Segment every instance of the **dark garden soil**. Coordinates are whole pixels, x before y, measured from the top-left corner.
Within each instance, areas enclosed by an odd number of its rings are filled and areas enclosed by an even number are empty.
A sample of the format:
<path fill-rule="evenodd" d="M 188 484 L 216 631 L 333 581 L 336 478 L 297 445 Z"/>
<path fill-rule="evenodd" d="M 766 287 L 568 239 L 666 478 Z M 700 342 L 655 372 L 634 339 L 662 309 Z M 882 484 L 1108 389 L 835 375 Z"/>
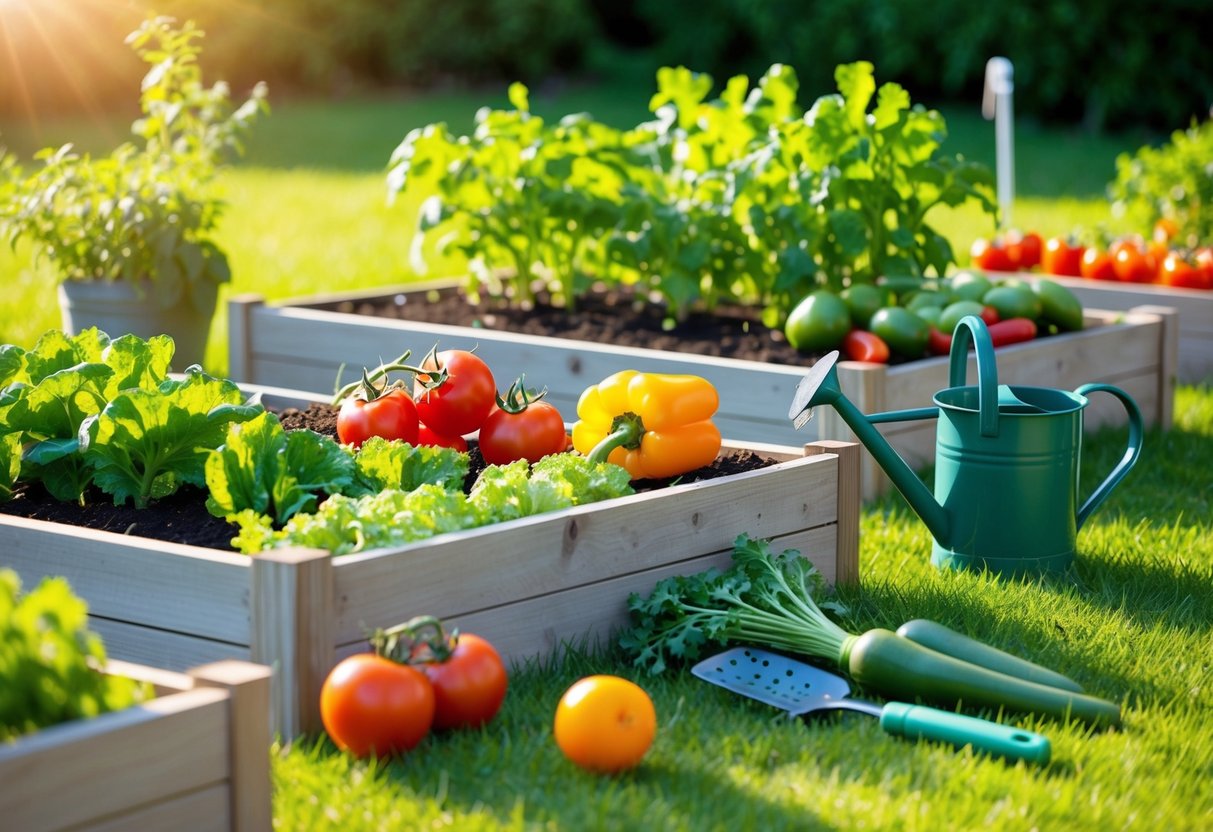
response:
<path fill-rule="evenodd" d="M 598 343 L 794 365 L 810 366 L 818 356 L 799 353 L 787 342 L 781 330 L 764 326 L 749 308 L 718 307 L 713 314 L 693 313 L 671 328 L 657 305 L 635 302 L 635 295 L 616 291 L 591 293 L 580 299 L 575 312 L 552 305 L 542 293 L 531 309 L 511 308 L 499 303 L 472 304 L 455 288 L 428 292 L 422 302 L 397 294 L 351 301 L 309 305 L 316 309 L 459 326 L 476 327 L 542 336 L 553 336 Z"/>
<path fill-rule="evenodd" d="M 59 501 L 48 495 L 40 485 L 19 485 L 13 499 L 0 505 L 0 513 L 216 549 L 231 550 L 230 540 L 235 535 L 235 527 L 206 512 L 204 491 L 188 486 L 146 508 L 136 509 L 130 505 L 116 506 L 101 492 L 86 494 L 86 505 Z M 721 454 L 713 465 L 682 476 L 678 482 L 694 482 L 759 469 L 774 464 L 775 460 L 749 452 L 730 451 Z M 278 414 L 286 430 L 307 429 L 336 437 L 336 408 L 314 403 L 305 410 L 288 409 Z M 469 487 L 485 464 L 474 442 L 469 449 Z M 648 491 L 668 486 L 670 480 L 634 482 L 637 491 Z"/>

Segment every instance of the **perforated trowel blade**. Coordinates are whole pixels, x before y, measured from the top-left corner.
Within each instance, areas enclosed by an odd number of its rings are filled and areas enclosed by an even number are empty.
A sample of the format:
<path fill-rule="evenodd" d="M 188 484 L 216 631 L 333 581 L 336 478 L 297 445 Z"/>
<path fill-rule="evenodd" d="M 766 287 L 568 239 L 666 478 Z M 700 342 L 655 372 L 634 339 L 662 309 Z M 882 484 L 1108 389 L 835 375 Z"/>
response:
<path fill-rule="evenodd" d="M 776 707 L 796 716 L 812 710 L 825 700 L 846 698 L 850 692 L 849 683 L 841 676 L 774 652 L 752 647 L 738 647 L 730 649 L 701 661 L 692 667 L 692 673 L 697 677 L 744 696 Z"/>

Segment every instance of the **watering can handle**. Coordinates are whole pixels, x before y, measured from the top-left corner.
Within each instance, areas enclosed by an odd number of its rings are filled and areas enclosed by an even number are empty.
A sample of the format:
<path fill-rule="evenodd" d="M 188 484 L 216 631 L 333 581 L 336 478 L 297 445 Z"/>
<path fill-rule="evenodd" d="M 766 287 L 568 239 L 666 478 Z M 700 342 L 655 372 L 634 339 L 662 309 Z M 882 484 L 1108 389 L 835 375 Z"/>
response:
<path fill-rule="evenodd" d="M 977 363 L 979 420 L 979 429 L 982 436 L 993 437 L 998 435 L 998 404 L 997 389 L 998 383 L 993 344 L 985 323 L 980 317 L 969 315 L 960 320 L 954 330 L 950 351 L 949 387 L 965 387 L 968 358 L 968 349 L 971 343 L 975 347 Z"/>
<path fill-rule="evenodd" d="M 1119 388 L 1112 385 L 1100 383 L 1089 383 L 1078 387 L 1074 392 L 1084 397 L 1093 392 L 1106 392 L 1118 398 L 1124 406 L 1128 416 L 1129 435 L 1125 453 L 1112 471 L 1083 504 L 1076 514 L 1077 528 L 1081 528 L 1088 516 L 1105 500 L 1112 490 L 1128 472 L 1140 455 L 1144 430 L 1142 416 L 1136 403 L 1129 395 Z"/>

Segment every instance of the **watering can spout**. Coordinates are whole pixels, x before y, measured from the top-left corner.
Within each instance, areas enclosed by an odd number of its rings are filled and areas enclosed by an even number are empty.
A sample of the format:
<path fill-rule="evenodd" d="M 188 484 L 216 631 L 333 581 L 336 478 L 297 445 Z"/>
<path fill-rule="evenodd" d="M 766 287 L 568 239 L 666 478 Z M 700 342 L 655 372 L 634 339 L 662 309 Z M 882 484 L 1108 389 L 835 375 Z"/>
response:
<path fill-rule="evenodd" d="M 921 479 L 897 453 L 869 419 L 842 394 L 836 366 L 839 355 L 838 351 L 833 351 L 817 361 L 798 384 L 789 415 L 798 429 L 810 419 L 812 407 L 829 405 L 837 412 L 923 521 L 935 540 L 946 545 L 951 536 L 951 526 L 947 513 Z M 934 408 L 887 415 L 906 419 L 923 418 L 935 415 Z M 894 421 L 891 417 L 880 421 Z"/>

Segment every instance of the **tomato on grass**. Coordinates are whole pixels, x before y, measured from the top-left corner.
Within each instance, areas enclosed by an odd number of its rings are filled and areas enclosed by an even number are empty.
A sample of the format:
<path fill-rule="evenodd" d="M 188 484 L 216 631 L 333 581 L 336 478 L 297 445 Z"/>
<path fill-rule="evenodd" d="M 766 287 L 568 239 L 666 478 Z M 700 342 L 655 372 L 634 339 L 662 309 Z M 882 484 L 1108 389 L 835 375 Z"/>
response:
<path fill-rule="evenodd" d="M 321 718 L 326 731 L 339 748 L 361 758 L 373 754 L 381 758 L 407 751 L 415 747 L 429 733 L 435 714 L 435 694 L 431 683 L 420 670 L 372 653 L 349 656 L 333 668 L 323 684 L 320 697 Z"/>
<path fill-rule="evenodd" d="M 489 414 L 480 429 L 479 440 L 481 454 L 487 463 L 502 465 L 521 459 L 534 463 L 545 456 L 566 451 L 569 440 L 562 416 L 554 406 L 541 399 L 546 389 L 537 394 L 529 394 L 525 388 L 525 380 L 522 376 L 512 384 L 504 397 L 498 397 L 495 408 Z"/>
<path fill-rule="evenodd" d="M 599 773 L 616 773 L 635 767 L 647 753 L 655 737 L 657 726 L 656 710 L 648 693 L 632 681 L 609 675 L 593 675 L 581 679 L 568 688 L 559 701 L 554 718 L 554 738 L 563 755 L 580 768 Z"/>
<path fill-rule="evenodd" d="M 1043 249 L 1043 241 L 1041 236 L 1036 232 L 1013 231 L 1007 234 L 1004 244 L 1009 258 L 1013 267 L 1017 270 L 1028 271 L 1035 268 L 1041 264 Z"/>
<path fill-rule="evenodd" d="M 977 268 L 987 271 L 1015 271 L 1015 266 L 1006 248 L 1001 240 L 980 238 L 971 245 L 970 256 L 973 265 Z"/>
<path fill-rule="evenodd" d="M 421 615 L 388 629 L 375 631 L 369 638 L 377 654 L 417 668 L 425 675 L 434 691 L 435 707 L 432 728 L 438 730 L 481 727 L 494 718 L 504 701 L 508 686 L 508 675 L 504 662 L 490 642 L 477 635 L 447 629 L 441 620 L 431 615 Z"/>
<path fill-rule="evenodd" d="M 415 374 L 413 392 L 420 421 L 442 436 L 462 436 L 479 429 L 494 406 L 497 390 L 491 370 L 485 362 L 470 350 L 446 350 L 438 352 L 436 346 L 421 363 L 419 372 Z"/>

